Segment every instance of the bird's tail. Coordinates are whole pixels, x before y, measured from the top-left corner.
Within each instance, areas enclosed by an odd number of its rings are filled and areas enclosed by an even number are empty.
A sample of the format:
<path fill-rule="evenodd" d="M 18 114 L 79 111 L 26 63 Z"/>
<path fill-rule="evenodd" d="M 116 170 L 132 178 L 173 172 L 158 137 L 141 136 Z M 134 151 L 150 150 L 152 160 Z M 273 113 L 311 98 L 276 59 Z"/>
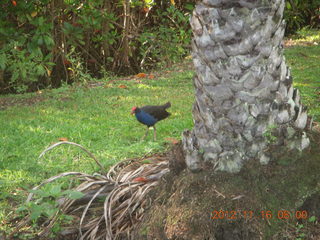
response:
<path fill-rule="evenodd" d="M 169 102 L 167 102 L 167 103 L 163 105 L 164 109 L 166 109 L 171 107 L 171 103 Z"/>

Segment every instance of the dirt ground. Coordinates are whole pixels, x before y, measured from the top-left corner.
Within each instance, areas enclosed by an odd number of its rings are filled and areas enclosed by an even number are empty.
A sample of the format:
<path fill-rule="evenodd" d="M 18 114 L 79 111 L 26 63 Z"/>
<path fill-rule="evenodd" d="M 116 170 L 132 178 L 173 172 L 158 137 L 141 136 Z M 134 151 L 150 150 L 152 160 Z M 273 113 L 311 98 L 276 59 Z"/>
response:
<path fill-rule="evenodd" d="M 309 149 L 301 153 L 281 153 L 276 160 L 265 166 L 260 165 L 256 159 L 248 162 L 241 172 L 237 174 L 203 172 L 192 174 L 185 169 L 179 173 L 172 173 L 163 179 L 159 187 L 152 192 L 151 198 L 155 199 L 135 233 L 133 239 L 172 240 L 254 240 L 259 239 L 290 240 L 294 239 L 313 240 L 320 240 L 320 182 L 319 178 L 320 166 L 320 133 L 311 133 L 312 145 Z M 176 148 L 173 156 L 179 156 Z M 175 158 L 170 161 L 177 161 Z"/>

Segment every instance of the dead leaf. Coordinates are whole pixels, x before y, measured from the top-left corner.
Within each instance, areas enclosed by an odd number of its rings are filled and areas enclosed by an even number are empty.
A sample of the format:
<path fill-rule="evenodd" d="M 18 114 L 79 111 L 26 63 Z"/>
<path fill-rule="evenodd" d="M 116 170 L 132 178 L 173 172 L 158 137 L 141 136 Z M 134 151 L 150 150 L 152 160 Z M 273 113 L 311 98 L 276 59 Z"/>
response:
<path fill-rule="evenodd" d="M 179 140 L 175 138 L 167 137 L 169 138 L 165 138 L 165 141 L 172 143 L 174 145 L 179 143 Z"/>
<path fill-rule="evenodd" d="M 31 13 L 31 15 L 33 18 L 37 16 L 37 12 L 35 11 Z"/>
<path fill-rule="evenodd" d="M 156 77 L 152 74 L 151 74 L 147 77 L 150 79 L 154 79 Z"/>
<path fill-rule="evenodd" d="M 144 13 L 148 13 L 150 10 L 150 8 L 146 7 L 144 7 L 143 10 Z"/>
<path fill-rule="evenodd" d="M 66 138 L 62 137 L 57 140 L 61 141 L 68 141 L 68 139 Z"/>
<path fill-rule="evenodd" d="M 143 73 L 139 73 L 135 76 L 138 78 L 146 78 L 147 74 Z"/>
<path fill-rule="evenodd" d="M 118 86 L 118 88 L 127 89 L 128 87 L 126 85 L 122 84 Z"/>
<path fill-rule="evenodd" d="M 138 182 L 147 182 L 148 180 L 144 177 L 138 177 L 134 179 L 133 180 L 133 181 Z"/>
<path fill-rule="evenodd" d="M 63 61 L 64 65 L 69 66 L 67 65 L 71 65 L 71 62 L 69 60 L 65 59 Z"/>

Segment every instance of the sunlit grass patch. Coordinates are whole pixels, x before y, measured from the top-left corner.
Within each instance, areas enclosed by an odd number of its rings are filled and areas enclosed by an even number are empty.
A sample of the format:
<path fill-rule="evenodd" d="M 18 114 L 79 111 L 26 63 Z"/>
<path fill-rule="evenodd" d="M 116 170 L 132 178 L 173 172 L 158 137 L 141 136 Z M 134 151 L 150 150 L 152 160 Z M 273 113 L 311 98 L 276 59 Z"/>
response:
<path fill-rule="evenodd" d="M 320 69 L 319 65 L 320 59 L 320 46 L 298 46 L 286 49 L 285 53 L 288 65 L 291 67 L 294 85 L 296 87 L 300 90 L 302 98 L 302 102 L 309 108 L 309 114 L 313 116 L 315 120 L 319 122 L 320 120 Z"/>

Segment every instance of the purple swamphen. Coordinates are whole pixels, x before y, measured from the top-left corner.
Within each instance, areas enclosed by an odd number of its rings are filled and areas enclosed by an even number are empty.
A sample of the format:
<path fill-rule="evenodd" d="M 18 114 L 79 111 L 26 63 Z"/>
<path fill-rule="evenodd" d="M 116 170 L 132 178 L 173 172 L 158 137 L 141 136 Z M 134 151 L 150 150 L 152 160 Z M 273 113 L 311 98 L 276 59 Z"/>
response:
<path fill-rule="evenodd" d="M 155 125 L 157 122 L 166 118 L 171 114 L 165 110 L 170 107 L 172 103 L 168 102 L 166 104 L 158 106 L 151 106 L 149 105 L 141 107 L 142 108 L 137 107 L 133 107 L 131 111 L 131 114 L 135 114 L 136 117 L 139 122 L 147 126 L 147 130 L 144 136 L 143 135 L 143 140 L 148 134 L 149 128 L 152 126 L 154 130 L 154 140 L 156 140 L 156 130 Z"/>

